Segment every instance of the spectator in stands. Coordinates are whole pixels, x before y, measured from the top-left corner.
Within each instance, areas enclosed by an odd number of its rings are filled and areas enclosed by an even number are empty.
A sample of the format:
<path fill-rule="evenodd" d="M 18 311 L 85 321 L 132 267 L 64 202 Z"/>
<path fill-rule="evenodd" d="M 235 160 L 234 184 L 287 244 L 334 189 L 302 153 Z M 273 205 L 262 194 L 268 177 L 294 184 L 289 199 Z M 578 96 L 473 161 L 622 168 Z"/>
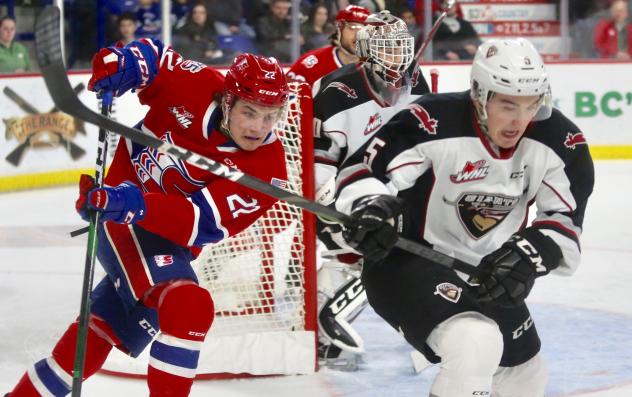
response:
<path fill-rule="evenodd" d="M 139 7 L 136 13 L 137 20 L 139 21 L 139 25 L 136 31 L 136 37 L 160 37 L 161 31 L 161 12 L 159 0 L 139 0 Z"/>
<path fill-rule="evenodd" d="M 321 2 L 317 2 L 311 7 L 307 21 L 301 26 L 301 33 L 304 39 L 303 51 L 305 52 L 313 49 L 320 48 L 329 44 L 329 39 L 335 28 L 328 20 L 328 10 L 325 4 Z"/>
<path fill-rule="evenodd" d="M 292 61 L 291 56 L 291 26 L 289 17 L 288 17 L 291 4 L 289 0 L 270 0 L 270 10 L 269 14 L 260 18 L 257 24 L 257 38 L 261 52 L 267 56 L 274 57 L 283 63 L 288 63 Z M 301 36 L 300 43 L 302 45 L 303 41 Z"/>
<path fill-rule="evenodd" d="M 401 7 L 399 13 L 395 16 L 399 16 L 407 25 L 409 33 L 413 36 L 416 50 L 421 44 L 421 39 L 423 36 L 423 32 L 421 27 L 417 25 L 415 16 L 411 9 L 406 7 Z"/>
<path fill-rule="evenodd" d="M 171 15 L 171 19 L 172 29 L 176 30 L 182 27 L 186 22 L 188 16 L 191 10 L 191 5 L 189 0 L 176 0 L 172 2 Z"/>
<path fill-rule="evenodd" d="M 256 35 L 254 30 L 251 26 L 247 24 L 243 14 L 243 7 L 241 2 L 233 0 L 206 0 L 206 3 L 209 14 L 213 16 L 214 21 L 214 25 L 218 35 L 226 36 L 231 35 L 243 35 L 249 37 L 250 39 L 254 39 Z"/>
<path fill-rule="evenodd" d="M 139 0 L 108 0 L 105 5 L 108 10 L 113 14 L 118 15 L 128 12 L 134 13 L 138 10 L 139 6 Z"/>
<path fill-rule="evenodd" d="M 459 6 L 456 2 L 447 12 L 448 13 L 439 27 L 433 40 L 433 58 L 436 60 L 449 60 L 453 61 L 460 60 L 472 60 L 481 41 L 478 35 L 471 24 L 458 15 L 459 11 Z"/>
<path fill-rule="evenodd" d="M 5 16 L 0 19 L 0 73 L 9 73 L 24 72 L 31 69 L 31 64 L 28 51 L 25 46 L 20 43 L 14 41 L 16 30 L 16 24 L 15 19 L 9 16 Z"/>
<path fill-rule="evenodd" d="M 269 11 L 269 0 L 242 0 L 243 15 L 248 25 L 256 29 L 256 27 L 260 18 L 267 15 Z"/>
<path fill-rule="evenodd" d="M 207 64 L 217 64 L 224 62 L 223 53 L 218 47 L 216 36 L 216 32 L 212 20 L 209 19 L 207 9 L 204 3 L 198 3 L 193 7 L 189 16 L 185 24 L 174 33 L 174 47 L 184 58 L 198 61 Z"/>
<path fill-rule="evenodd" d="M 628 19 L 628 15 L 627 2 L 623 0 L 615 0 L 610 7 L 610 18 L 602 19 L 597 25 L 594 32 L 594 42 L 595 48 L 601 58 L 610 58 L 622 60 L 628 60 L 632 58 L 632 24 Z"/>
<path fill-rule="evenodd" d="M 136 39 L 135 34 L 137 27 L 137 22 L 134 14 L 129 12 L 125 12 L 117 18 L 117 32 L 119 36 L 119 40 L 114 45 L 118 47 L 122 47 L 128 44 Z"/>

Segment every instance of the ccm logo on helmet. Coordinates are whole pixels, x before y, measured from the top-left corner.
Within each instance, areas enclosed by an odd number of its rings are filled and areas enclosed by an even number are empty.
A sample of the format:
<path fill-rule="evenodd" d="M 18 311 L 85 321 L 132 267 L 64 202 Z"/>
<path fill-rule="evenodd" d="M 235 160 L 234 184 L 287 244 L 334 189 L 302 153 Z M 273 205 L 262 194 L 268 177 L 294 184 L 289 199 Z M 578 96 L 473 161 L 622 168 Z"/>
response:
<path fill-rule="evenodd" d="M 272 91 L 261 89 L 258 92 L 261 94 L 272 96 L 274 96 L 278 95 L 278 92 Z"/>
<path fill-rule="evenodd" d="M 540 79 L 538 78 L 521 78 L 517 80 L 519 81 L 517 82 L 521 83 L 525 83 L 529 84 L 531 83 L 535 83 L 539 82 Z"/>

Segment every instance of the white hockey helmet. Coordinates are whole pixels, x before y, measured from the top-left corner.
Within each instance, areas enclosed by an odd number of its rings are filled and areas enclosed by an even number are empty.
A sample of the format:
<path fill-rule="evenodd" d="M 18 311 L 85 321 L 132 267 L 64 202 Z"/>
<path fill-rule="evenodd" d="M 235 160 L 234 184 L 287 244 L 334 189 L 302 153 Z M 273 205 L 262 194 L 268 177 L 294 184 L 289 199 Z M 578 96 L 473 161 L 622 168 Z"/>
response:
<path fill-rule="evenodd" d="M 534 120 L 544 120 L 551 116 L 552 108 L 552 99 L 549 78 L 542 58 L 531 42 L 523 38 L 514 39 L 494 39 L 487 41 L 480 45 L 475 55 L 471 69 L 471 98 L 480 103 L 479 115 L 484 123 L 487 118 L 486 105 L 492 93 L 497 93 L 515 96 L 542 96 L 543 100 Z"/>
<path fill-rule="evenodd" d="M 394 16 L 385 10 L 368 16 L 365 22 L 366 26 L 358 31 L 356 38 L 356 54 L 363 60 L 377 66 L 376 71 L 380 73 L 386 82 L 393 84 L 400 79 L 413 60 L 414 56 L 414 39 L 408 31 L 406 23 L 401 19 Z"/>

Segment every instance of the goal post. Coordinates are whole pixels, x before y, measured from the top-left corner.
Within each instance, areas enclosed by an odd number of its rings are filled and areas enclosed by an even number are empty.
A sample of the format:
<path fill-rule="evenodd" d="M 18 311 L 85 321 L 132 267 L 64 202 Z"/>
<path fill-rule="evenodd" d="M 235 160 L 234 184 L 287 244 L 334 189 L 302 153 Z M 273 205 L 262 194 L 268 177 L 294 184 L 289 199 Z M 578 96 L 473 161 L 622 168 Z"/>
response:
<path fill-rule="evenodd" d="M 237 235 L 205 247 L 193 265 L 201 285 L 210 291 L 215 307 L 215 319 L 201 350 L 197 373 L 197 378 L 224 378 L 250 376 L 307 374 L 315 371 L 317 364 L 317 322 L 315 224 L 314 215 L 290 204 L 279 201 L 250 227 Z M 314 200 L 312 109 L 311 88 L 305 83 L 291 82 L 287 117 L 274 128 L 283 144 L 285 151 L 288 180 L 287 190 Z M 139 358 L 133 359 L 118 351 L 112 351 L 101 372 L 117 375 L 137 377 L 146 375 L 149 349 L 145 349 Z"/>

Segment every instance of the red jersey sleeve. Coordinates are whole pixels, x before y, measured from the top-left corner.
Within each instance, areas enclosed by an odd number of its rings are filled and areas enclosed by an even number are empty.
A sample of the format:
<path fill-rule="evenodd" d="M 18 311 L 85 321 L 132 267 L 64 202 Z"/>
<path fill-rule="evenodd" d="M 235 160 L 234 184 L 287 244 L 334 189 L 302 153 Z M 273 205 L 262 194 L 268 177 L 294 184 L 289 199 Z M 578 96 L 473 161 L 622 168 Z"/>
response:
<path fill-rule="evenodd" d="M 249 226 L 268 210 L 278 200 L 264 194 L 242 186 L 227 179 L 218 178 L 199 191 L 188 197 L 155 193 L 145 194 L 147 209 L 147 216 L 137 224 L 144 228 L 183 246 L 200 246 L 219 241 L 240 232 Z M 272 184 L 284 184 L 287 178 L 284 153 L 281 143 L 278 141 L 268 147 L 262 147 L 253 152 L 249 153 L 247 165 L 240 164 L 243 172 Z M 263 162 L 266 166 L 262 167 Z"/>

